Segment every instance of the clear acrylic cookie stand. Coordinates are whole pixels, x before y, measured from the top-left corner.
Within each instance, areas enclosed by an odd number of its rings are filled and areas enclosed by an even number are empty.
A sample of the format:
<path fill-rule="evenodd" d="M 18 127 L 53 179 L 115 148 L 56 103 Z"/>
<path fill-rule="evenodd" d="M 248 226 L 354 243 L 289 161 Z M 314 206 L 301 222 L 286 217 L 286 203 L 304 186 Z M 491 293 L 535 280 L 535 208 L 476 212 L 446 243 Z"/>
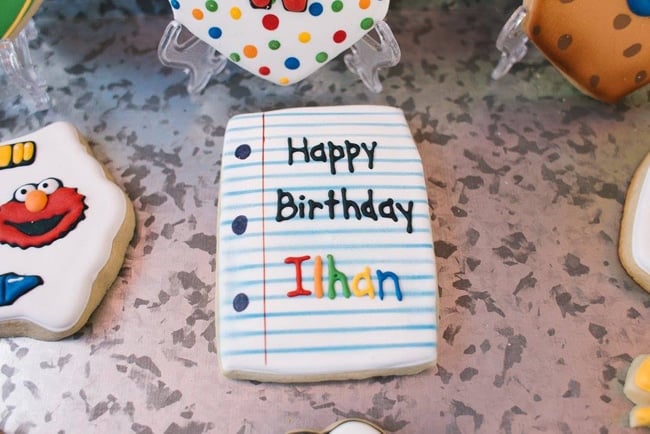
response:
<path fill-rule="evenodd" d="M 497 39 L 496 46 L 501 53 L 500 61 L 491 74 L 492 79 L 497 80 L 506 75 L 514 65 L 523 59 L 527 53 L 528 49 L 527 44 L 529 40 L 521 25 L 526 16 L 527 12 L 524 6 L 520 6 L 511 16 L 502 29 Z"/>
<path fill-rule="evenodd" d="M 0 67 L 4 72 L 10 85 L 14 86 L 29 97 L 34 107 L 38 111 L 49 108 L 51 102 L 47 92 L 47 86 L 45 81 L 37 74 L 36 67 L 32 60 L 29 48 L 29 41 L 36 39 L 38 33 L 34 22 L 30 20 L 23 30 L 13 39 L 4 39 L 0 40 Z"/>
<path fill-rule="evenodd" d="M 184 27 L 179 22 L 172 20 L 165 29 L 158 47 L 158 55 L 162 64 L 170 67 L 183 69 L 189 76 L 187 88 L 189 94 L 198 94 L 202 92 L 211 78 L 222 72 L 228 63 L 228 59 L 205 42 L 192 34 L 185 35 L 185 39 L 181 40 Z M 374 92 L 379 93 L 383 88 L 378 74 L 381 69 L 395 66 L 400 62 L 401 52 L 397 41 L 388 24 L 383 21 L 379 21 L 373 30 L 351 47 L 348 53 L 344 56 L 344 60 L 349 70 L 358 75 L 366 86 Z"/>

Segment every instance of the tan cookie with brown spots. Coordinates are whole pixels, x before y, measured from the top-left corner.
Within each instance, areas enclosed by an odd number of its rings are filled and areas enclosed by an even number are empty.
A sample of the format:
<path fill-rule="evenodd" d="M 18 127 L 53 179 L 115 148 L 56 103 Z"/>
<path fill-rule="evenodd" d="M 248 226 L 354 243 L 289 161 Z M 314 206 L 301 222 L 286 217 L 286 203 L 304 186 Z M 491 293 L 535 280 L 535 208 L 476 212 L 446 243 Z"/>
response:
<path fill-rule="evenodd" d="M 603 101 L 612 103 L 650 82 L 650 18 L 635 14 L 630 8 L 627 0 L 590 1 L 580 0 L 524 0 L 528 14 L 523 26 L 530 39 L 561 72 L 575 85 L 586 94 Z"/>

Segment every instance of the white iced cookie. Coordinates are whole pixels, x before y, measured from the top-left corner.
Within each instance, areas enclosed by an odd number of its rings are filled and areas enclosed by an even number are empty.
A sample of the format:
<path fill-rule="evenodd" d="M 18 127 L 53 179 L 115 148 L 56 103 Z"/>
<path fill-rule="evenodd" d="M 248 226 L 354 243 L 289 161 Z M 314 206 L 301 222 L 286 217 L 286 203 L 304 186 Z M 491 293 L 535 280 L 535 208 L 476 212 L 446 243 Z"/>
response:
<path fill-rule="evenodd" d="M 634 280 L 646 290 L 650 292 L 650 154 L 648 154 L 635 172 L 627 192 L 621 227 L 619 246 L 619 256 L 624 267 Z"/>
<path fill-rule="evenodd" d="M 48 340 L 60 339 L 73 333 L 84 325 L 118 274 L 129 242 L 134 232 L 134 214 L 131 203 L 123 192 L 106 174 L 102 166 L 92 155 L 89 148 L 72 125 L 60 122 L 19 138 L 0 143 L 0 269 L 0 336 L 27 336 Z"/>
<path fill-rule="evenodd" d="M 382 20 L 387 13 L 390 0 L 361 0 L 352 2 L 337 0 L 170 0 L 175 20 L 182 24 L 192 33 L 239 66 L 260 77 L 281 85 L 294 84 L 312 73 L 353 45 L 374 28 L 377 22 Z"/>
<path fill-rule="evenodd" d="M 286 382 L 365 378 L 380 375 L 413 374 L 435 365 L 437 334 L 436 306 L 437 280 L 428 200 L 421 160 L 402 111 L 378 105 L 300 108 L 236 116 L 227 125 L 224 141 L 219 205 L 217 279 L 218 345 L 222 371 L 231 378 Z"/>
<path fill-rule="evenodd" d="M 305 430 L 296 430 L 288 432 L 287 434 L 386 434 L 383 430 L 374 424 L 364 420 L 358 419 L 344 419 L 333 424 L 321 431 Z"/>

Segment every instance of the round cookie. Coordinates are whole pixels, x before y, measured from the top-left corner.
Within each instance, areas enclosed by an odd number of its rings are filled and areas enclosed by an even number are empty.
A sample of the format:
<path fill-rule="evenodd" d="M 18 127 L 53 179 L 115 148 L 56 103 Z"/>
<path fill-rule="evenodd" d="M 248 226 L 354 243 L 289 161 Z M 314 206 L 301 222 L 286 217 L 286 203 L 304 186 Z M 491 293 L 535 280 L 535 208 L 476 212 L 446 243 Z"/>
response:
<path fill-rule="evenodd" d="M 577 87 L 583 92 L 599 100 L 612 103 L 650 82 L 650 18 L 643 6 L 649 2 L 630 0 L 610 0 L 598 3 L 573 0 L 525 0 L 527 15 L 522 25 L 529 38 L 559 70 Z"/>
<path fill-rule="evenodd" d="M 621 225 L 619 244 L 619 256 L 622 264 L 626 270 L 635 281 L 646 290 L 650 292 L 650 244 L 650 154 L 648 154 L 635 172 L 628 188 Z"/>
<path fill-rule="evenodd" d="M 0 337 L 13 336 L 26 336 L 46 340 L 61 339 L 79 330 L 85 323 L 117 276 L 134 229 L 135 219 L 132 205 L 125 194 L 107 175 L 101 164 L 92 155 L 90 149 L 72 125 L 59 122 L 27 135 L 0 144 L 0 256 L 3 260 L 0 264 Z"/>

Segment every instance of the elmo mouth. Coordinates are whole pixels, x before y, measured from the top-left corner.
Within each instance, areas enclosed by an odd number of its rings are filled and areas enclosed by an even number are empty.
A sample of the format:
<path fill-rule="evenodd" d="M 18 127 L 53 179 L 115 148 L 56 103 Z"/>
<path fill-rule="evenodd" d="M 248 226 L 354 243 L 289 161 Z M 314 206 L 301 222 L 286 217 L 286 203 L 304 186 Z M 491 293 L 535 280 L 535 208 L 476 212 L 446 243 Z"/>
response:
<path fill-rule="evenodd" d="M 6 224 L 15 228 L 24 234 L 28 236 L 39 236 L 45 234 L 49 232 L 56 227 L 66 214 L 61 214 L 48 218 L 29 222 L 19 223 L 11 222 L 7 221 Z"/>

